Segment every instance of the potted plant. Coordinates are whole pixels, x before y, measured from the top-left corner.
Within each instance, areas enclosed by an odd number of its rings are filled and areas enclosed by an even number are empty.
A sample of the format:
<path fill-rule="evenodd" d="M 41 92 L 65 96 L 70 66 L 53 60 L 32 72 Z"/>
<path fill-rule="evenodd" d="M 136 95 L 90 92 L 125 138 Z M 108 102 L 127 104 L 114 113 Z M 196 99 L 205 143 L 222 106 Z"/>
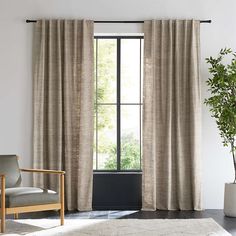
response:
<path fill-rule="evenodd" d="M 233 53 L 231 49 L 226 48 L 221 50 L 217 58 L 211 58 L 213 57 L 206 58 L 207 63 L 210 64 L 209 72 L 213 76 L 207 80 L 207 83 L 211 96 L 203 102 L 210 107 L 210 111 L 212 115 L 216 120 L 217 126 L 220 132 L 220 135 L 223 140 L 223 145 L 229 147 L 231 152 L 234 168 L 234 179 L 233 183 L 225 183 L 224 210 L 225 216 L 236 217 L 236 53 Z M 227 64 L 223 63 L 223 61 L 226 55 L 231 57 L 231 61 Z"/>

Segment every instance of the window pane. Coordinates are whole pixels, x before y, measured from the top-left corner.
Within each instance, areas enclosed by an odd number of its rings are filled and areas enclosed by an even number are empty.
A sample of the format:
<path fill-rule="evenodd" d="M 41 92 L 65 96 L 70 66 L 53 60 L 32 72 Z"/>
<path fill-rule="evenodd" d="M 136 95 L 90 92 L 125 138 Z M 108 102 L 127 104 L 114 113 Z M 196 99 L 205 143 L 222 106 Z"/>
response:
<path fill-rule="evenodd" d="M 116 49 L 116 39 L 98 39 L 98 46 L 97 51 L 98 49 L 97 74 L 97 90 L 98 88 L 97 95 L 97 102 L 100 103 L 115 103 L 116 101 L 116 60 Z"/>
<path fill-rule="evenodd" d="M 140 169 L 140 106 L 138 105 L 122 105 L 121 108 L 121 170 L 136 169 Z"/>
<path fill-rule="evenodd" d="M 98 105 L 97 130 L 97 138 L 98 136 L 97 145 L 97 149 L 98 161 L 97 165 L 99 170 L 103 169 L 110 170 L 115 170 L 117 167 L 117 150 L 116 139 L 117 141 L 116 134 L 116 122 L 117 124 L 116 117 L 116 106 L 114 105 L 100 105 L 99 107 Z"/>
<path fill-rule="evenodd" d="M 143 63 L 144 53 L 144 41 L 145 40 L 141 39 L 141 77 L 140 75 L 141 79 L 141 83 L 140 96 L 141 103 L 143 103 L 143 65 L 144 61 Z"/>
<path fill-rule="evenodd" d="M 140 101 L 140 96 L 139 98 L 140 92 L 140 39 L 122 39 L 121 42 L 121 102 L 124 103 L 139 103 Z"/>
<path fill-rule="evenodd" d="M 97 142 L 96 137 L 96 110 L 94 110 L 94 135 L 93 150 L 93 168 L 94 170 L 97 169 L 96 166 L 97 162 L 96 164 L 96 140 Z"/>
<path fill-rule="evenodd" d="M 96 103 L 96 95 L 97 85 L 96 87 L 97 82 L 96 77 L 97 79 L 97 41 L 98 40 L 94 39 L 94 99 L 95 97 L 94 102 L 95 105 Z"/>
<path fill-rule="evenodd" d="M 94 98 L 95 96 L 94 103 L 94 134 L 93 151 L 93 169 L 96 169 L 96 58 L 97 60 L 96 55 L 96 39 L 94 39 L 94 77 L 95 75 L 94 84 Z"/>

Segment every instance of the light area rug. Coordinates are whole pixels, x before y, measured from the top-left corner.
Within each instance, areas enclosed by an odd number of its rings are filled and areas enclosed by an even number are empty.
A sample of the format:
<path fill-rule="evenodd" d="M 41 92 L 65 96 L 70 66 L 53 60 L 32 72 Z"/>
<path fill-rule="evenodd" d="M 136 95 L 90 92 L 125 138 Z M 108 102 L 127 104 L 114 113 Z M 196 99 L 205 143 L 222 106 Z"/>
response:
<path fill-rule="evenodd" d="M 38 220 L 34 219 L 7 221 L 6 235 L 16 236 L 20 235 L 41 236 L 70 235 L 68 236 L 142 236 L 192 236 L 190 235 L 199 236 L 204 236 L 231 235 L 220 226 L 211 218 L 207 218 L 205 219 L 114 219 L 110 220 L 98 219 L 67 219 L 64 226 L 58 226 L 60 220 L 54 219 L 40 219 Z"/>

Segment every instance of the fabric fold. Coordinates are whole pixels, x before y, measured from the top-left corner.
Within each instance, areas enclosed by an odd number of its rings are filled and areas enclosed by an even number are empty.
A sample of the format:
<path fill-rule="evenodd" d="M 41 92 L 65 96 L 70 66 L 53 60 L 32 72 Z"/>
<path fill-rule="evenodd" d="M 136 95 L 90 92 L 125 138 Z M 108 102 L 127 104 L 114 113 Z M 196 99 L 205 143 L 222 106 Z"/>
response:
<path fill-rule="evenodd" d="M 93 138 L 93 62 L 93 40 L 94 34 L 93 25 L 93 21 L 85 20 L 38 20 L 34 27 L 33 70 L 33 91 L 34 95 L 33 108 L 34 113 L 33 128 L 33 164 L 34 168 L 54 169 L 62 169 L 66 171 L 65 182 L 65 190 L 66 208 L 69 210 L 92 210 L 92 188 L 93 166 L 92 162 Z M 58 178 L 55 176 L 35 174 L 33 178 L 34 185 L 40 187 L 45 187 L 56 190 L 58 185 Z"/>
<path fill-rule="evenodd" d="M 143 210 L 202 210 L 201 191 L 201 170 L 200 141 L 201 119 L 200 79 L 199 72 L 199 57 L 200 51 L 199 28 L 200 22 L 193 20 L 153 20 L 144 22 L 144 85 L 143 92 L 144 96 L 143 115 L 143 178 L 142 182 Z"/>

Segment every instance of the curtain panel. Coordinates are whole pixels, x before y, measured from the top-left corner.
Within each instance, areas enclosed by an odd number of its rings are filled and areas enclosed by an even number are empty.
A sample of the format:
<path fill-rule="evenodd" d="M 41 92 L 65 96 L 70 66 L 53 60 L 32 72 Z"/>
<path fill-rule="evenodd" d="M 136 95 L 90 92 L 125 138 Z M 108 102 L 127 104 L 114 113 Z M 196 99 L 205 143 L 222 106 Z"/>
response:
<path fill-rule="evenodd" d="M 66 171 L 65 180 L 65 201 L 67 210 L 92 210 L 92 205 L 93 151 L 93 66 L 93 22 L 86 20 L 38 20 L 34 27 L 33 62 L 33 110 L 34 114 L 33 127 L 33 164 L 34 168 L 56 169 L 61 169 Z M 57 185 L 58 181 L 56 176 L 35 174 L 33 178 L 34 185 L 48 188 L 57 189 Z"/>
<path fill-rule="evenodd" d="M 153 20 L 144 22 L 144 93 L 143 128 L 143 181 L 142 185 L 143 205 L 143 210 L 202 210 L 201 191 L 201 163 L 200 152 L 201 108 L 200 87 L 199 64 L 199 53 L 200 49 L 199 30 L 200 22 L 193 20 Z"/>

